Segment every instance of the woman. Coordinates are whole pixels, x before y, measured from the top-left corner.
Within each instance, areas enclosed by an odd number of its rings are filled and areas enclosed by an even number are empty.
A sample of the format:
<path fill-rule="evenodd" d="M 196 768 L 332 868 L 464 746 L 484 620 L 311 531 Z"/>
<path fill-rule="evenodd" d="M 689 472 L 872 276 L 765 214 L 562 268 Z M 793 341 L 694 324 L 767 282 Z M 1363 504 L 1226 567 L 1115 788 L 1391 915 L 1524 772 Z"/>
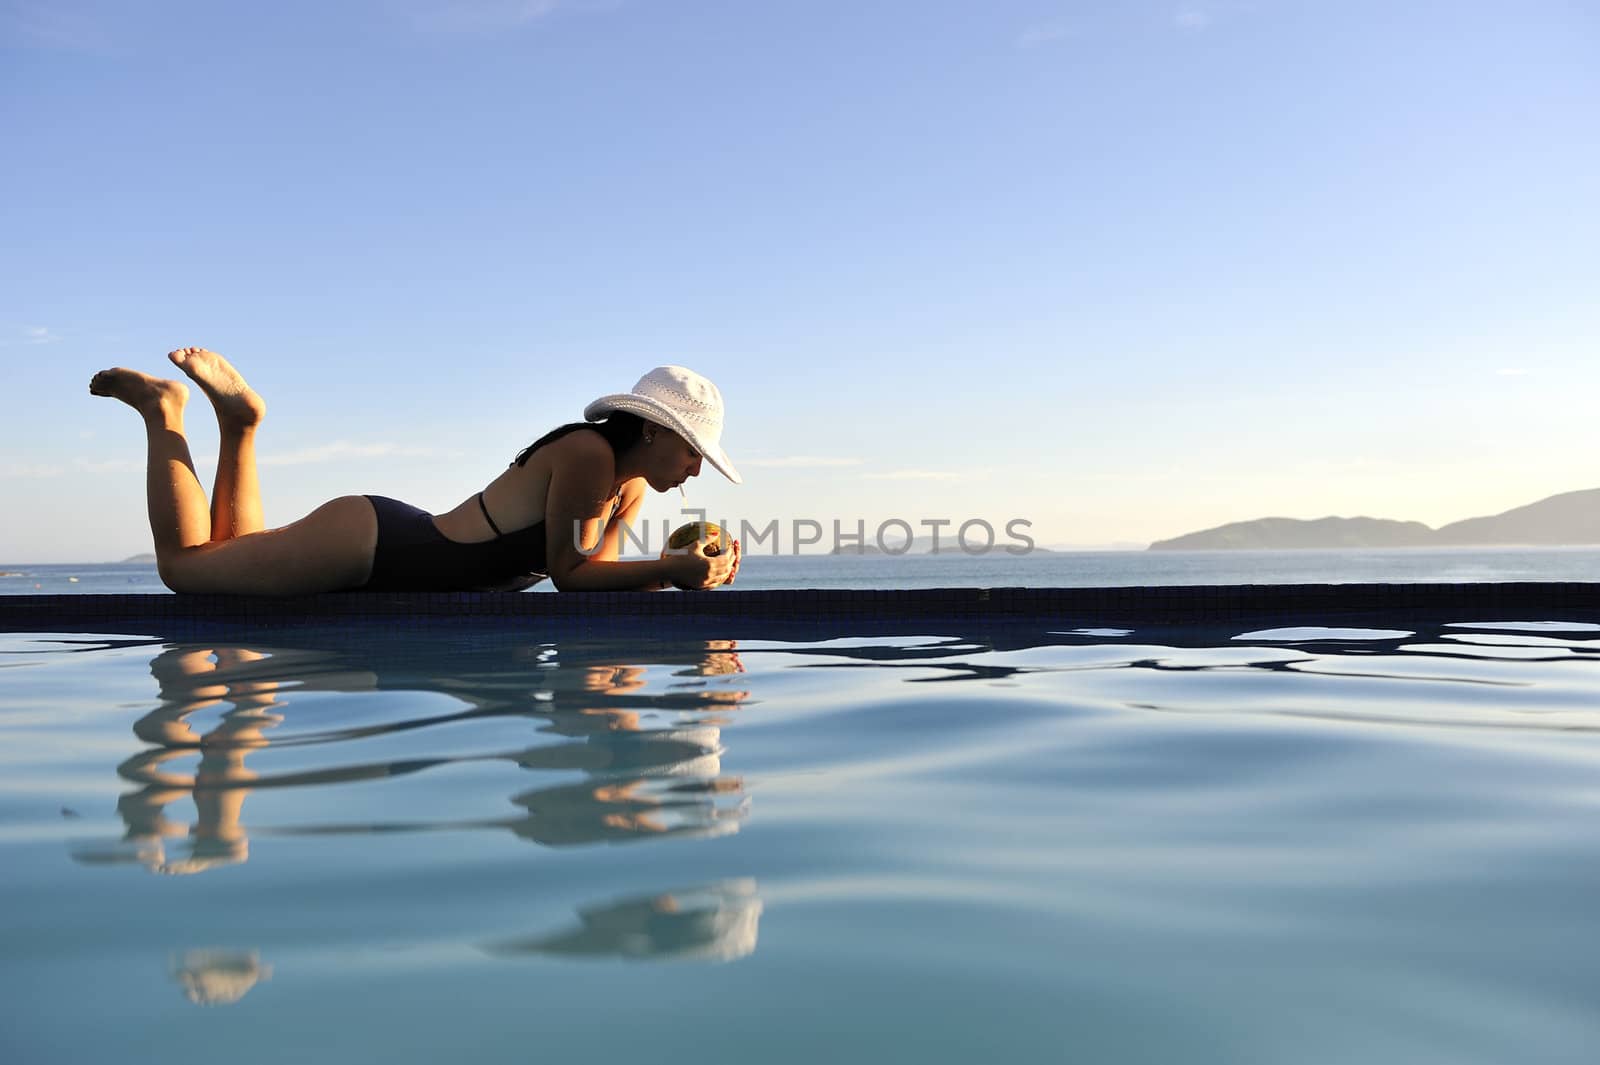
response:
<path fill-rule="evenodd" d="M 719 443 L 724 405 L 713 383 L 683 367 L 661 366 L 642 377 L 631 393 L 605 396 L 585 408 L 586 423 L 564 425 L 534 443 L 480 492 L 438 517 L 385 497 L 347 496 L 332 500 L 290 526 L 264 530 L 253 443 L 266 405 L 224 358 L 203 348 L 184 348 L 168 356 L 211 400 L 220 423 L 221 449 L 210 507 L 193 468 L 182 421 L 188 386 L 123 368 L 101 371 L 90 382 L 90 393 L 120 399 L 144 416 L 148 443 L 147 496 L 158 567 L 164 583 L 175 592 L 292 595 L 344 590 L 451 591 L 523 588 L 548 575 L 559 590 L 653 590 L 666 587 L 709 588 L 731 582 L 739 567 L 739 543 L 720 555 L 706 555 L 703 545 L 652 560 L 618 562 L 619 526 L 636 520 L 647 487 L 663 492 L 699 474 L 704 458 L 734 483 L 741 480 Z"/>

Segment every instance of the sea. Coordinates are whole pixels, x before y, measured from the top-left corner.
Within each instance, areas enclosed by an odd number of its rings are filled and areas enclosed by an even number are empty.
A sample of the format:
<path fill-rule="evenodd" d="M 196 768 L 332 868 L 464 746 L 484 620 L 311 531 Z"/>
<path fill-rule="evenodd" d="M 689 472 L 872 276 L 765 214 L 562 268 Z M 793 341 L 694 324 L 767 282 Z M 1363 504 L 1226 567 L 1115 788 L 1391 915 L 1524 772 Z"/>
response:
<path fill-rule="evenodd" d="M 1015 557 L 999 549 L 985 554 L 826 555 L 754 554 L 745 556 L 735 585 L 741 589 L 817 588 L 841 589 L 971 587 L 1079 587 L 1315 583 L 1444 583 L 1498 581 L 1600 581 L 1600 546 L 1544 548 L 1417 548 L 1382 550 L 1172 551 L 1041 551 Z M 152 563 L 26 565 L 0 563 L 0 594 L 149 593 L 165 591 Z M 554 591 L 547 581 L 530 590 L 535 593 Z"/>
<path fill-rule="evenodd" d="M 1135 619 L 903 620 L 860 632 L 849 619 L 817 619 L 814 632 L 775 640 L 726 616 L 686 625 L 565 628 L 536 618 L 362 620 L 215 631 L 0 631 L 0 1061 L 28 1065 L 643 1061 L 665 1065 L 1056 1062 L 1132 1065 L 1590 1065 L 1600 1044 L 1600 617 L 1536 608 L 1492 615 L 1300 617 L 1198 630 Z M 1065 554 L 1022 557 L 749 558 L 738 585 L 753 588 L 1600 580 L 1600 549 L 1563 550 Z M 32 593 L 160 592 L 150 565 L 12 566 L 0 589 Z"/>

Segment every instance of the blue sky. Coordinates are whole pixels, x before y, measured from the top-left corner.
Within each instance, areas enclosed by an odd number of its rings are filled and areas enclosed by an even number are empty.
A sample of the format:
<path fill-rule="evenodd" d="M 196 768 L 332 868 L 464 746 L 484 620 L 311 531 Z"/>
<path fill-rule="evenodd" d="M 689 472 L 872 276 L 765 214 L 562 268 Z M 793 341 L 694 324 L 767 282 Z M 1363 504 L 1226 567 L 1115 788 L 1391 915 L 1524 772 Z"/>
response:
<path fill-rule="evenodd" d="M 288 522 L 331 495 L 374 491 L 444 510 L 480 487 L 528 440 L 662 361 L 690 365 L 717 380 L 730 404 L 725 443 L 747 478 L 737 489 L 706 471 L 688 500 L 734 520 L 1030 519 L 1040 544 L 1140 542 L 1258 515 L 1364 514 L 1441 523 L 1600 483 L 1595 456 L 1600 330 L 1600 7 L 1585 3 L 1231 3 L 787 0 L 406 0 L 263 4 L 0 2 L 0 211 L 0 349 L 6 416 L 0 423 L 0 561 L 102 560 L 146 550 L 138 420 L 84 390 L 92 371 L 111 364 L 157 369 L 169 348 L 204 344 L 232 357 L 269 400 L 263 472 L 268 521 Z M 215 454 L 215 429 L 201 403 L 189 419 L 197 456 Z M 677 496 L 656 498 L 646 515 L 676 518 Z"/>

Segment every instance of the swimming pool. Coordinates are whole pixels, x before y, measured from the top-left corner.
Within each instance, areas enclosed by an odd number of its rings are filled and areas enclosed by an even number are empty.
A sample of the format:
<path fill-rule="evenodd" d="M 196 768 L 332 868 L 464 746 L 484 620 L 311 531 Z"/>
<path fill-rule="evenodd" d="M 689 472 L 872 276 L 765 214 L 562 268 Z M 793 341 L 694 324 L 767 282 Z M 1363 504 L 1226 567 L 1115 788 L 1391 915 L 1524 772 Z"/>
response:
<path fill-rule="evenodd" d="M 1306 617 L 1267 624 L 1042 624 L 1035 619 L 903 620 L 782 638 L 726 618 L 619 634 L 446 618 L 415 626 L 330 619 L 288 628 L 236 624 L 212 633 L 0 633 L 0 974 L 9 1061 L 529 1060 L 767 1061 L 910 1060 L 1580 1062 L 1597 1043 L 1594 890 L 1600 883 L 1600 624 L 1524 613 Z"/>

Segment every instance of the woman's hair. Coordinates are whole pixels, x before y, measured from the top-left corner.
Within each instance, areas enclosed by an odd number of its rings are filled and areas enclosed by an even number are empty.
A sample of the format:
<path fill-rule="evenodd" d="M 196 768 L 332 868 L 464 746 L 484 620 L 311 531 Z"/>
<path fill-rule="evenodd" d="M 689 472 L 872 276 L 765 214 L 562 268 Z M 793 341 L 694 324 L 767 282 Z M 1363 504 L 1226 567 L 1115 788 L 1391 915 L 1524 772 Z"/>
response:
<path fill-rule="evenodd" d="M 549 443 L 580 429 L 591 429 L 600 433 L 610 445 L 615 455 L 619 456 L 639 441 L 643 434 L 644 418 L 624 411 L 612 411 L 605 418 L 595 422 L 574 422 L 557 427 L 535 441 L 517 455 L 513 465 L 523 466 L 535 451 Z"/>

